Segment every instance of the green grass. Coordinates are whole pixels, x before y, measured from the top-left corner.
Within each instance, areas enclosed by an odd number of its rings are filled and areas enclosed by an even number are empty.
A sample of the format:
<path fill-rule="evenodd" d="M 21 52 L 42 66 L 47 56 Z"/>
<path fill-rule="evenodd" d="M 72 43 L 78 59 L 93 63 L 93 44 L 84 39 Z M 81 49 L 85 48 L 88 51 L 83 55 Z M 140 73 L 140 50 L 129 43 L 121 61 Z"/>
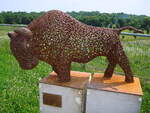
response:
<path fill-rule="evenodd" d="M 40 64 L 35 68 L 33 70 L 27 71 L 20 69 L 19 65 L 15 59 L 12 55 L 9 48 L 9 41 L 7 35 L 6 35 L 8 31 L 10 31 L 14 29 L 14 27 L 1 27 L 0 25 L 0 113 L 38 113 L 39 111 L 39 96 L 38 85 L 39 79 L 40 79 L 48 75 L 48 73 L 52 71 L 51 66 L 47 65 L 46 63 L 40 62 Z M 137 39 L 128 36 L 121 40 L 127 55 L 129 58 L 134 75 L 140 78 L 144 94 L 143 99 L 141 110 L 141 113 L 150 113 L 150 40 L 149 38 L 137 37 Z M 84 65 L 77 63 L 72 63 L 72 70 L 91 72 L 104 72 L 105 69 L 107 65 L 107 61 L 105 57 L 98 57 L 93 60 L 85 65 Z M 118 65 L 116 69 L 115 68 L 115 73 L 124 74 Z"/>

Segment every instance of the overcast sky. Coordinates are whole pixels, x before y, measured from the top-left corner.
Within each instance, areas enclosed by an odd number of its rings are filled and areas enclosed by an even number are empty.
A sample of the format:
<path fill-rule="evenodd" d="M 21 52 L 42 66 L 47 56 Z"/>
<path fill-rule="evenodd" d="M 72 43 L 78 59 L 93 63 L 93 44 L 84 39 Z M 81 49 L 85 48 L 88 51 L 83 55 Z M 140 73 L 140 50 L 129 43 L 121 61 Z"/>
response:
<path fill-rule="evenodd" d="M 64 11 L 98 11 L 108 13 L 113 13 L 122 12 L 130 14 L 145 15 L 146 15 L 150 16 L 150 0 L 1 0 L 0 5 L 0 12 L 3 11 L 25 11 L 29 12 L 34 11 L 38 12 L 41 11 L 46 11 L 54 9 L 58 9 Z"/>

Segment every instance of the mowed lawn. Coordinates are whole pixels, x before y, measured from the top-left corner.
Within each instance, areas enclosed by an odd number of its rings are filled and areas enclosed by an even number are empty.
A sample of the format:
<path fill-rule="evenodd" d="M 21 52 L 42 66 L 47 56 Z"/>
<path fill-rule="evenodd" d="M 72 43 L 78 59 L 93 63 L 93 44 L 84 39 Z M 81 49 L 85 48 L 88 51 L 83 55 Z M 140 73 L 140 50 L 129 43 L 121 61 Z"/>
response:
<path fill-rule="evenodd" d="M 43 62 L 40 62 L 38 66 L 36 68 L 27 71 L 20 68 L 17 62 L 11 53 L 9 46 L 9 39 L 7 36 L 7 32 L 12 30 L 16 28 L 17 27 L 1 26 L 0 27 L 0 113 L 39 113 L 39 93 L 38 84 L 40 79 L 46 76 L 52 71 L 51 66 Z M 143 99 L 141 110 L 141 113 L 150 113 L 150 38 L 137 37 L 135 40 L 134 37 L 127 37 L 127 36 L 123 39 L 121 38 L 124 49 L 126 53 L 129 58 L 134 75 L 140 78 L 144 94 Z M 93 73 L 96 72 L 104 72 L 105 68 L 107 67 L 107 63 L 108 63 L 105 57 L 98 57 L 93 60 L 85 65 L 83 64 L 76 63 L 72 63 L 72 70 L 91 72 Z M 117 66 L 116 70 L 115 68 L 115 73 L 124 74 L 119 66 Z"/>

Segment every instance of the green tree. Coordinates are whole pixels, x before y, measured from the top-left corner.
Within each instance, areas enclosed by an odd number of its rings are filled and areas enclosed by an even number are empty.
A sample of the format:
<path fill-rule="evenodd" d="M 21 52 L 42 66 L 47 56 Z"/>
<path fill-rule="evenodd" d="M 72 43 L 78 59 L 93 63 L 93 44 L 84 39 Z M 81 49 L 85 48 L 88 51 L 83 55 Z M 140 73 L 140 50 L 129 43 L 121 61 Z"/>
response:
<path fill-rule="evenodd" d="M 144 17 L 143 23 L 142 26 L 147 32 L 148 35 L 150 32 L 150 17 Z"/>
<path fill-rule="evenodd" d="M 4 19 L 2 15 L 0 15 L 0 24 L 4 23 Z"/>

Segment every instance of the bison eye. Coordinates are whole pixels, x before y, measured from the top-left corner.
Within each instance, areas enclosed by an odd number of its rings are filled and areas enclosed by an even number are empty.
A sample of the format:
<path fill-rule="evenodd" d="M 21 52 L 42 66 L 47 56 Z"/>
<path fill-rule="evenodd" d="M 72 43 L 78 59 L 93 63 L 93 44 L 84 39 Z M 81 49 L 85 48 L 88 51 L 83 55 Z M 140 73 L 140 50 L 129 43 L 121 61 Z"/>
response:
<path fill-rule="evenodd" d="M 15 52 L 17 49 L 15 46 L 14 48 Z"/>
<path fill-rule="evenodd" d="M 30 47 L 29 43 L 28 45 L 27 43 L 27 48 Z"/>

